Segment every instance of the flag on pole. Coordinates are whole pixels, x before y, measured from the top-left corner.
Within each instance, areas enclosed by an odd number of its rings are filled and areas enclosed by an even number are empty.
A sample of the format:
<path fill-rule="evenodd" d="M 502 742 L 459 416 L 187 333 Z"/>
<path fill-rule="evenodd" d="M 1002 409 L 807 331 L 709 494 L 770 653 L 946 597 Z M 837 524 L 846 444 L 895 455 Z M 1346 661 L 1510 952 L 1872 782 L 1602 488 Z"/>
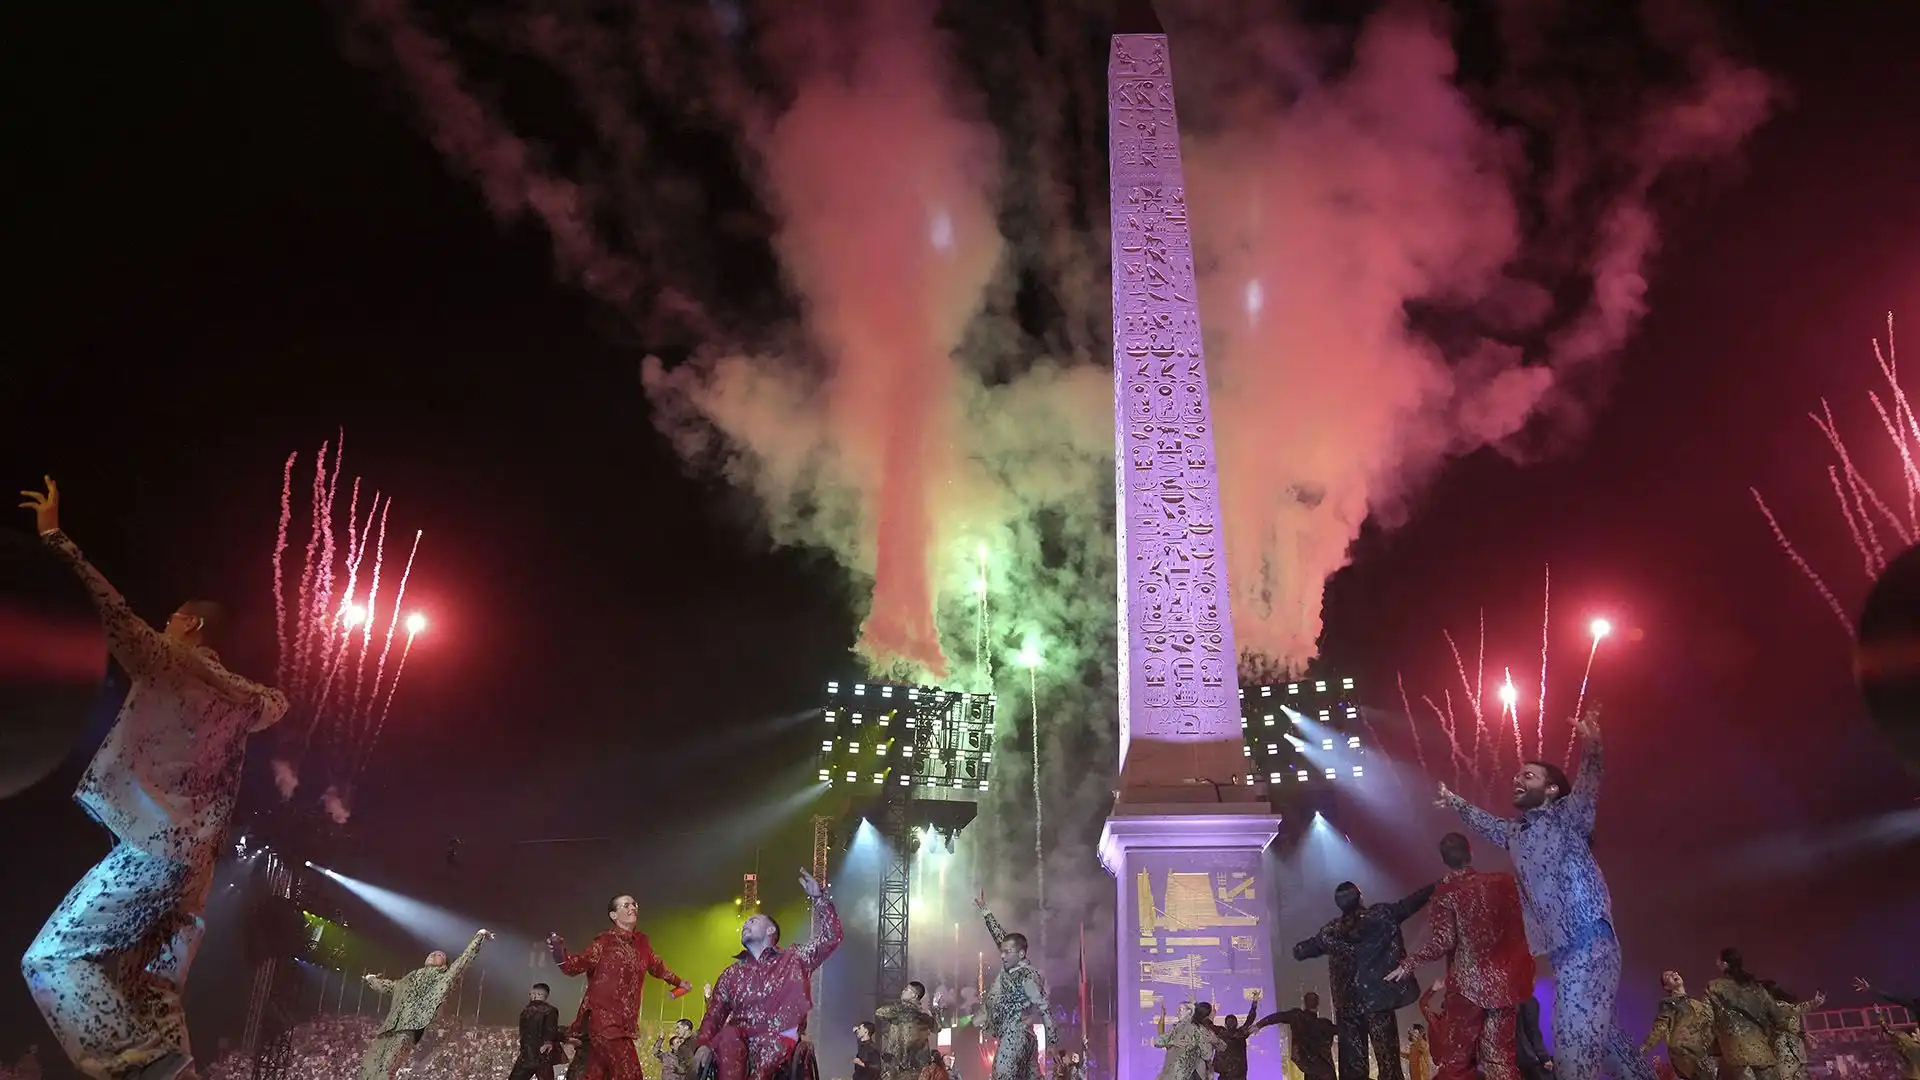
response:
<path fill-rule="evenodd" d="M 1083 921 L 1080 926 L 1080 942 L 1078 1000 L 1081 1042 L 1082 1048 L 1088 1044 L 1088 1028 L 1090 1009 L 1090 998 L 1085 935 L 1085 925 Z"/>

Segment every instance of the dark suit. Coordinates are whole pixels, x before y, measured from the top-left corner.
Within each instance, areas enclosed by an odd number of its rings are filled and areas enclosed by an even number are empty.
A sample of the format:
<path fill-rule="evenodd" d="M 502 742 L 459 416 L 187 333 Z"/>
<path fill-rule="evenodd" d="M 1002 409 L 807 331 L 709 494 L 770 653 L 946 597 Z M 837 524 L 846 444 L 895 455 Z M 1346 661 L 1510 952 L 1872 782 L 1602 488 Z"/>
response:
<path fill-rule="evenodd" d="M 1548 1068 L 1553 1059 L 1546 1046 L 1540 1025 L 1539 1004 L 1536 997 L 1529 996 L 1517 1005 L 1516 1044 L 1518 1070 L 1524 1080 L 1549 1080 L 1553 1073 Z"/>
<path fill-rule="evenodd" d="M 1324 925 L 1316 935 L 1294 945 L 1293 954 L 1297 961 L 1327 956 L 1335 1019 L 1339 1032 L 1339 1080 L 1369 1080 L 1368 1046 L 1371 1042 L 1379 1080 L 1404 1080 L 1396 1010 L 1414 1003 L 1420 994 L 1415 981 L 1390 981 L 1385 978 L 1407 955 L 1400 925 L 1425 906 L 1436 888 L 1431 884 L 1396 902 L 1368 905 Z"/>
<path fill-rule="evenodd" d="M 559 1050 L 561 1035 L 558 1009 L 545 1001 L 529 1001 L 519 1016 L 519 1055 L 508 1080 L 526 1080 L 537 1075 L 543 1080 L 554 1080 L 553 1057 Z"/>

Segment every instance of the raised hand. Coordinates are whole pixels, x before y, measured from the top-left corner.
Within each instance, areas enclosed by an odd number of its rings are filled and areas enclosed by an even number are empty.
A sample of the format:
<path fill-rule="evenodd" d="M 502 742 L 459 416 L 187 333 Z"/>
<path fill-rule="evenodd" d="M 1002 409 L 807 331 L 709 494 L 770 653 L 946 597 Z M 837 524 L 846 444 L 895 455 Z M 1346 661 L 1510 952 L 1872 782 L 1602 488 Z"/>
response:
<path fill-rule="evenodd" d="M 973 900 L 973 904 L 976 910 L 984 911 L 987 906 L 986 895 L 983 887 L 977 889 Z"/>
<path fill-rule="evenodd" d="M 1852 981 L 1852 987 L 1856 992 L 1865 993 L 1872 992 L 1872 986 L 1868 980 L 1862 977 L 1854 977 Z"/>
<path fill-rule="evenodd" d="M 1454 806 L 1458 797 L 1443 780 L 1438 785 L 1438 795 L 1434 803 L 1436 808 L 1449 809 Z"/>
<path fill-rule="evenodd" d="M 1601 714 L 1601 707 L 1596 704 L 1587 710 L 1584 716 L 1576 719 L 1574 725 L 1576 732 L 1582 740 L 1589 742 L 1597 742 L 1600 738 L 1600 729 L 1599 722 Z"/>
<path fill-rule="evenodd" d="M 497 937 L 492 931 L 485 929 L 479 929 L 476 935 L 480 940 L 492 940 Z"/>
<path fill-rule="evenodd" d="M 824 889 L 814 877 L 806 870 L 802 869 L 799 873 L 799 883 L 803 891 L 810 900 L 817 900 L 823 895 Z"/>
<path fill-rule="evenodd" d="M 50 476 L 43 476 L 45 492 L 23 490 L 19 493 L 27 500 L 18 505 L 35 512 L 37 530 L 43 534 L 59 529 L 59 489 Z"/>

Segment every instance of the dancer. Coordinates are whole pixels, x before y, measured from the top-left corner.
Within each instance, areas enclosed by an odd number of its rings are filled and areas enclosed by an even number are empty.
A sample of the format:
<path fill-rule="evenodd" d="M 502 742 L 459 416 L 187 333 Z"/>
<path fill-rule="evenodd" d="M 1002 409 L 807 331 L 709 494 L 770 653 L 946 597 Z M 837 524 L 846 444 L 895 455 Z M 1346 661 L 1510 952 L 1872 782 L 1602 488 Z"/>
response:
<path fill-rule="evenodd" d="M 509 1080 L 526 1080 L 537 1075 L 543 1080 L 553 1080 L 553 1055 L 561 1040 L 559 1010 L 548 1002 L 550 985 L 536 982 L 531 988 L 528 1004 L 524 1006 L 519 1019 L 519 1056 L 509 1075 Z"/>
<path fill-rule="evenodd" d="M 1705 1001 L 1688 998 L 1683 976 L 1677 971 L 1669 970 L 1661 975 L 1663 995 L 1654 1025 L 1641 1046 L 1643 1055 L 1657 1044 L 1666 1043 L 1669 1064 L 1681 1080 L 1712 1080 L 1716 1073 L 1713 1007 Z"/>
<path fill-rule="evenodd" d="M 1555 1045 L 1558 1055 L 1556 1074 L 1563 1080 L 1595 1080 L 1604 1056 L 1623 1080 L 1655 1080 L 1652 1068 L 1621 1032 L 1613 1012 L 1621 967 L 1620 945 L 1614 932 L 1609 892 L 1591 847 L 1602 768 L 1599 710 L 1596 706 L 1574 724 L 1584 746 L 1578 782 L 1570 782 L 1559 766 L 1537 760 L 1525 763 L 1513 780 L 1513 805 L 1522 812 L 1517 819 L 1500 818 L 1474 806 L 1441 784 L 1436 805 L 1456 810 L 1473 833 L 1509 851 L 1520 883 L 1526 934 L 1534 952 L 1549 955 L 1556 979 Z"/>
<path fill-rule="evenodd" d="M 862 1021 L 853 1028 L 857 1043 L 854 1061 L 853 1080 L 881 1080 L 883 1059 L 878 1045 L 875 1040 L 875 1025 Z"/>
<path fill-rule="evenodd" d="M 1909 1032 L 1900 1030 L 1892 1026 L 1889 1016 L 1884 1009 L 1877 1009 L 1878 1023 L 1882 1031 L 1888 1036 L 1893 1048 L 1901 1063 L 1903 1080 L 1920 1080 L 1920 1030 Z"/>
<path fill-rule="evenodd" d="M 622 894 L 608 901 L 607 914 L 612 926 L 599 934 L 582 954 L 569 954 L 559 933 L 551 933 L 546 941 L 559 969 L 568 976 L 586 975 L 588 982 L 578 1026 L 584 1026 L 582 1050 L 588 1055 L 585 1080 L 640 1080 L 642 1075 L 637 1047 L 639 1011 L 644 980 L 649 976 L 670 985 L 673 998 L 683 997 L 691 986 L 676 974 L 653 951 L 648 936 L 637 930 L 637 902 L 633 896 Z"/>
<path fill-rule="evenodd" d="M 915 1077 L 931 1065 L 936 1057 L 934 1042 L 937 1030 L 934 1018 L 923 1006 L 926 990 L 924 984 L 913 980 L 903 988 L 899 999 L 876 1010 L 876 1018 L 881 1025 L 882 1080 L 900 1080 Z"/>
<path fill-rule="evenodd" d="M 1407 1080 L 1432 1080 L 1433 1059 L 1425 1023 L 1415 1023 L 1410 1027 L 1407 1050 L 1402 1055 L 1406 1062 Z"/>
<path fill-rule="evenodd" d="M 115 838 L 112 850 L 70 890 L 23 955 L 21 965 L 29 991 L 59 1045 L 78 1069 L 95 1080 L 132 1076 L 149 1080 L 196 1077 L 182 1001 L 189 968 L 205 929 L 202 917 L 216 859 L 235 806 L 247 736 L 277 722 L 289 708 L 284 694 L 228 672 L 213 650 L 224 622 L 222 608 L 208 601 L 189 601 L 173 612 L 162 631 L 144 624 L 60 527 L 60 491 L 49 476 L 44 492 L 22 491 L 43 542 L 79 575 L 101 617 L 110 654 L 133 682 L 115 723 L 79 782 L 74 799 Z"/>
<path fill-rule="evenodd" d="M 482 928 L 451 965 L 445 952 L 436 950 L 426 957 L 423 965 L 398 980 L 390 980 L 377 975 L 365 975 L 365 982 L 379 994 L 392 994 L 393 1000 L 386 1020 L 377 1030 L 363 1058 L 359 1075 L 362 1080 L 389 1080 L 396 1073 L 408 1047 L 418 1044 L 424 1031 L 432 1024 L 448 992 L 475 957 L 482 942 L 495 936 Z"/>
<path fill-rule="evenodd" d="M 998 1040 L 993 1063 L 993 1080 L 1039 1080 L 1042 1074 L 1032 1028 L 1035 1013 L 1043 1024 L 1047 1047 L 1062 1049 L 1050 1008 L 1044 979 L 1028 960 L 1028 941 L 1022 933 L 1007 933 L 987 906 L 983 892 L 975 897 L 974 904 L 983 917 L 1002 959 L 1002 969 L 979 1003 L 982 1035 Z"/>
<path fill-rule="evenodd" d="M 1772 1032 L 1778 1080 L 1809 1080 L 1807 1052 L 1814 1038 L 1804 1030 L 1803 1017 L 1806 1012 L 1820 1007 L 1825 1001 L 1824 994 L 1819 992 L 1810 1000 L 1800 1001 L 1771 980 L 1762 980 L 1762 986 L 1780 1007 L 1787 1025 Z"/>
<path fill-rule="evenodd" d="M 690 1020 L 683 1018 L 677 1020 L 671 1035 L 656 1035 L 653 1049 L 654 1057 L 659 1062 L 662 1080 L 689 1080 L 692 1076 L 692 1046 L 693 1026 Z"/>
<path fill-rule="evenodd" d="M 1397 1010 L 1415 1003 L 1420 996 L 1417 983 L 1388 978 L 1406 956 L 1402 924 L 1425 906 L 1437 887 L 1431 884 L 1398 901 L 1367 906 L 1358 885 L 1344 881 L 1335 888 L 1335 902 L 1342 914 L 1292 949 L 1297 962 L 1327 956 L 1336 1024 L 1339 1028 L 1339 1080 L 1369 1080 L 1368 1045 L 1370 1041 L 1378 1080 L 1403 1080 Z"/>
<path fill-rule="evenodd" d="M 842 939 L 842 925 L 827 890 L 803 870 L 798 882 L 813 905 L 813 935 L 808 942 L 786 952 L 778 948 L 780 929 L 771 917 L 757 913 L 741 927 L 742 951 L 716 981 L 695 1041 L 694 1069 L 703 1071 L 710 1062 L 717 1062 L 718 1080 L 769 1080 L 787 1067 L 803 1072 L 811 1054 L 804 1041 L 807 1016 L 811 1009 L 811 977 L 837 949 Z"/>
<path fill-rule="evenodd" d="M 1709 982 L 1706 996 L 1713 1009 L 1722 1080 L 1776 1080 L 1777 1066 L 1771 1033 L 1786 1027 L 1787 1021 L 1782 1010 L 1758 980 L 1745 969 L 1742 956 L 1737 949 L 1727 948 L 1721 951 L 1718 962 L 1723 975 Z"/>
<path fill-rule="evenodd" d="M 1225 1044 L 1213 1028 L 1211 1004 L 1207 1002 L 1183 1003 L 1174 1026 L 1156 1035 L 1152 1045 L 1167 1051 L 1157 1080 L 1206 1080 L 1211 1074 L 1209 1063 Z"/>
<path fill-rule="evenodd" d="M 1446 956 L 1446 988 L 1442 1011 L 1447 1018 L 1447 1038 L 1434 1041 L 1439 1080 L 1470 1080 L 1477 1064 L 1488 1080 L 1515 1080 L 1517 1057 L 1515 1029 L 1517 1005 L 1532 994 L 1534 962 L 1526 939 L 1519 888 L 1510 873 L 1481 873 L 1472 867 L 1471 847 L 1464 834 L 1448 833 L 1439 842 L 1439 854 L 1448 871 L 1433 894 L 1428 941 L 1405 958 L 1387 977 L 1398 981 L 1410 978 L 1415 967 Z"/>
<path fill-rule="evenodd" d="M 1333 1050 L 1338 1028 L 1333 1022 L 1319 1015 L 1320 999 L 1316 992 L 1308 991 L 1303 996 L 1301 1008 L 1279 1011 L 1262 1022 L 1284 1024 L 1289 1030 L 1290 1060 L 1299 1070 L 1305 1080 L 1334 1080 L 1336 1072 Z"/>
<path fill-rule="evenodd" d="M 1223 1020 L 1224 1027 L 1215 1031 L 1224 1043 L 1213 1059 L 1213 1070 L 1223 1080 L 1246 1080 L 1249 1069 L 1247 1054 L 1249 1040 L 1256 1033 L 1275 1021 L 1270 1017 L 1261 1021 L 1255 1021 L 1261 1000 L 1260 990 L 1256 989 L 1252 992 L 1249 1010 L 1244 1019 L 1230 1013 Z"/>
<path fill-rule="evenodd" d="M 584 1080 L 589 1066 L 589 1050 L 590 1012 L 584 1000 L 577 1012 L 575 1020 L 566 1029 L 564 1040 L 569 1049 L 568 1065 L 564 1080 Z"/>
<path fill-rule="evenodd" d="M 1537 997 L 1531 995 L 1518 1006 L 1516 1030 L 1517 1066 L 1523 1080 L 1547 1080 L 1557 1074 L 1556 1065 L 1546 1046 L 1539 1019 L 1540 1006 Z"/>

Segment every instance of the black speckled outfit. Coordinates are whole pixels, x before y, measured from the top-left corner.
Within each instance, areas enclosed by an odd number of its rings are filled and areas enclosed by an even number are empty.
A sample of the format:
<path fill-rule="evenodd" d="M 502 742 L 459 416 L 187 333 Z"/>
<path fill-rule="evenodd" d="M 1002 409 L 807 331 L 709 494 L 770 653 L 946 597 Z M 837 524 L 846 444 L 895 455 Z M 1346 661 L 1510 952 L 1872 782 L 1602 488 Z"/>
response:
<path fill-rule="evenodd" d="M 95 1080 L 128 1076 L 172 1053 L 192 1067 L 181 993 L 204 928 L 204 909 L 216 858 L 234 810 L 247 736 L 278 721 L 288 709 L 284 695 L 227 671 L 212 651 L 173 640 L 141 621 L 63 532 L 53 531 L 42 539 L 72 566 L 90 592 L 102 619 L 110 653 L 133 681 L 115 724 L 80 781 L 75 800 L 115 837 L 115 847 L 71 889 L 21 959 L 29 990 L 59 1044 L 80 1071 Z"/>

